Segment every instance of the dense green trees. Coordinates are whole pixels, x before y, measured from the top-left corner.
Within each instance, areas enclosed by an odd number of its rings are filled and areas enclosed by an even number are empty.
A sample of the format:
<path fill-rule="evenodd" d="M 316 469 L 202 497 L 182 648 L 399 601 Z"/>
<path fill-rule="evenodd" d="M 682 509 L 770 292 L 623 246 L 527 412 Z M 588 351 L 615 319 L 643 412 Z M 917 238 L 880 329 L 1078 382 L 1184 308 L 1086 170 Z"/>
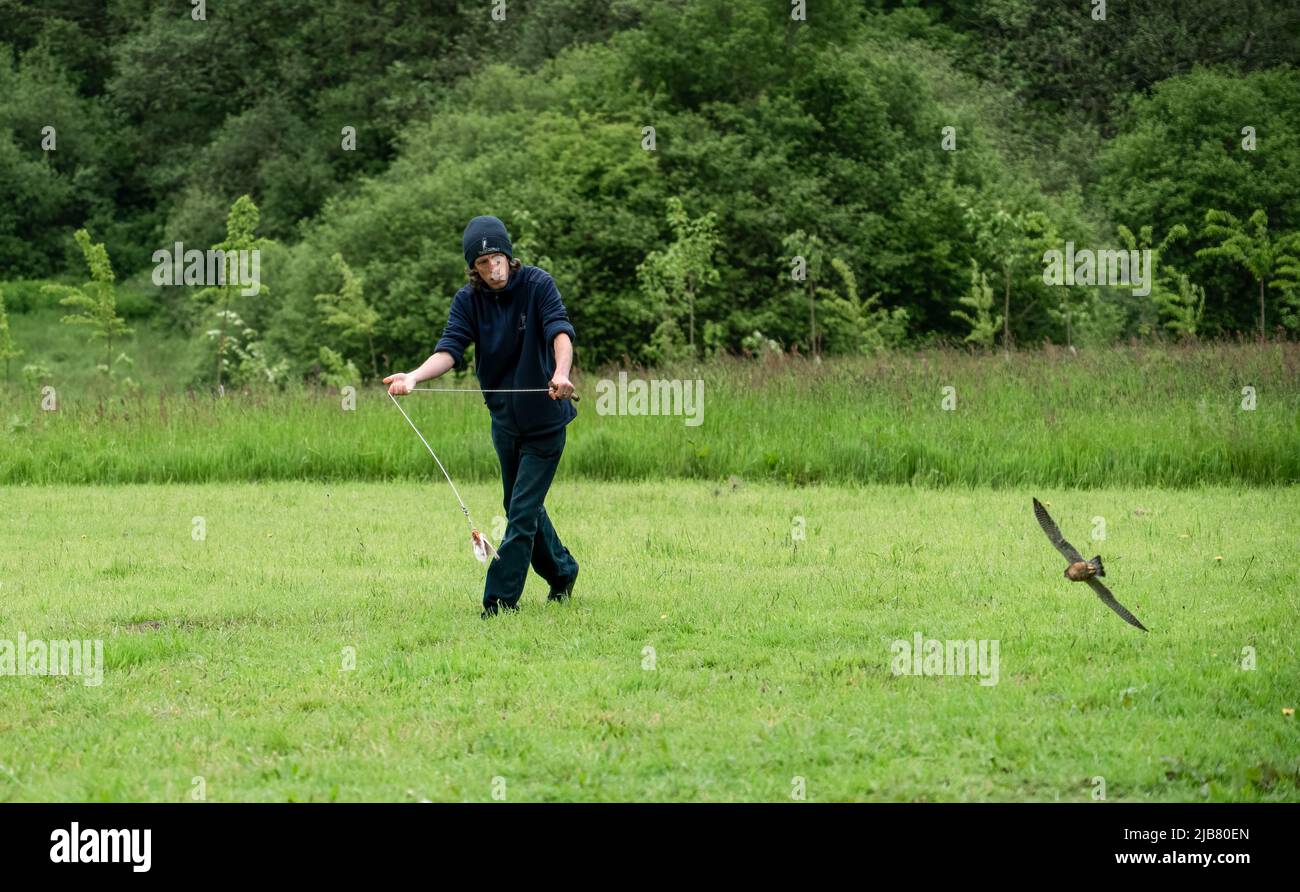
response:
<path fill-rule="evenodd" d="M 500 22 L 489 4 L 332 0 L 224 0 L 196 22 L 189 2 L 0 0 L 0 279 L 71 274 L 79 263 L 71 232 L 85 226 L 102 239 L 129 283 L 140 280 L 159 246 L 218 244 L 227 212 L 241 194 L 257 204 L 266 292 L 204 320 L 173 290 L 153 292 L 154 306 L 195 333 L 231 326 L 257 380 L 280 368 L 324 380 L 422 360 L 442 329 L 452 293 L 465 281 L 459 233 L 471 215 L 493 212 L 510 226 L 522 261 L 543 264 L 555 277 L 577 326 L 579 362 L 651 361 L 769 342 L 805 353 L 853 351 L 939 338 L 987 345 L 996 318 L 996 343 L 1103 342 L 1129 334 L 1213 335 L 1258 328 L 1260 279 L 1224 255 L 1224 235 L 1205 229 L 1211 208 L 1245 221 L 1257 212 L 1280 245 L 1300 228 L 1300 112 L 1295 9 L 1288 3 L 1154 0 L 1146 5 L 1110 3 L 1102 21 L 1091 4 L 999 0 L 995 3 L 715 0 L 512 0 Z M 1093 248 L 1150 247 L 1153 233 L 1164 235 L 1150 296 L 1125 287 L 1044 285 L 1042 252 L 1070 241 Z M 685 276 L 666 267 L 686 221 L 712 220 L 708 275 Z M 1263 291 L 1265 319 L 1293 326 L 1299 313 L 1285 250 Z M 790 263 L 800 249 L 813 261 L 812 279 L 792 280 Z"/>
<path fill-rule="evenodd" d="M 1274 233 L 1300 230 L 1300 78 L 1294 70 L 1282 68 L 1242 76 L 1226 71 L 1199 68 L 1156 85 L 1150 96 L 1133 96 L 1122 130 L 1106 147 L 1100 159 L 1105 173 L 1099 191 L 1114 220 L 1134 230 L 1150 225 L 1165 232 L 1181 224 L 1192 236 L 1174 243 L 1161 256 L 1207 291 L 1204 326 L 1210 331 L 1257 329 L 1259 312 L 1254 278 L 1245 268 L 1224 263 L 1200 251 L 1219 239 L 1203 234 L 1206 212 L 1215 208 L 1245 220 L 1261 209 Z"/>

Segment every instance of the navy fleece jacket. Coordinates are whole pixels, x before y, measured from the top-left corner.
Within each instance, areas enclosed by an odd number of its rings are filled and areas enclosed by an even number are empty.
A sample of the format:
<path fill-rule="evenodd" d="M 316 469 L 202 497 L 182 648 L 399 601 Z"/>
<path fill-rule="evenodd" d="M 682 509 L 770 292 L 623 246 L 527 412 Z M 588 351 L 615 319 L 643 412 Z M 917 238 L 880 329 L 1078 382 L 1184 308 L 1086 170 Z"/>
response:
<path fill-rule="evenodd" d="M 562 331 L 577 340 L 553 277 L 538 267 L 522 264 L 500 291 L 467 283 L 453 297 L 448 322 L 433 352 L 449 352 L 458 367 L 463 366 L 463 354 L 471 343 L 476 345 L 476 374 L 482 390 L 547 388 L 555 371 L 553 339 Z M 554 400 L 546 393 L 484 393 L 484 400 L 491 413 L 493 424 L 513 435 L 550 434 L 571 422 L 578 412 L 571 400 Z"/>

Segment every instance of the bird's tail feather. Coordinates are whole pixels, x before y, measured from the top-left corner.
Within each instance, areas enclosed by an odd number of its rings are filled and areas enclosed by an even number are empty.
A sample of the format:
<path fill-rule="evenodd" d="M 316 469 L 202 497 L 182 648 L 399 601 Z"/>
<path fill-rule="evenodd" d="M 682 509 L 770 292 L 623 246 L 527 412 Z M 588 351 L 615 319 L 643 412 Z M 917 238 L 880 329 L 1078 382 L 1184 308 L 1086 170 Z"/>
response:
<path fill-rule="evenodd" d="M 1095 567 L 1097 572 L 1096 575 L 1102 577 L 1106 576 L 1101 557 L 1100 555 L 1095 555 L 1090 562 Z"/>

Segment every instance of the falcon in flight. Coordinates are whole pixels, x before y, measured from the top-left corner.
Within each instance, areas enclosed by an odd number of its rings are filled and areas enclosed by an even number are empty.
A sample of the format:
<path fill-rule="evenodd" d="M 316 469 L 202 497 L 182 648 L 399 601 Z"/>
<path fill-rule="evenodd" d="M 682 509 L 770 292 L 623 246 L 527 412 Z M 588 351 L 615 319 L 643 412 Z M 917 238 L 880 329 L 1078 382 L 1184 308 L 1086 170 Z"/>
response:
<path fill-rule="evenodd" d="M 1130 624 L 1144 631 L 1148 631 L 1136 617 L 1117 601 L 1109 589 L 1095 577 L 1106 576 L 1100 555 L 1095 556 L 1090 560 L 1085 560 L 1075 548 L 1064 539 L 1057 526 L 1042 504 L 1034 497 L 1033 502 L 1035 516 L 1049 539 L 1056 548 L 1069 562 L 1064 575 L 1071 581 L 1085 581 L 1108 607 Z"/>

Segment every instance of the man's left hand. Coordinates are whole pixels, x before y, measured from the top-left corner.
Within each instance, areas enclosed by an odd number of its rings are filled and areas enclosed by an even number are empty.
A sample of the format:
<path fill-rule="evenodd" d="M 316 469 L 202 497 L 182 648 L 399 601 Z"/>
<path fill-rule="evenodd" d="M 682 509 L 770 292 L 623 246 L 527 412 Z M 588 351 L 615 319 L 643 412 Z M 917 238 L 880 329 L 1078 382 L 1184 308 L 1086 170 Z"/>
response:
<path fill-rule="evenodd" d="M 567 375 L 556 373 L 552 378 L 549 385 L 550 396 L 553 400 L 558 399 L 567 399 L 573 396 L 574 391 L 574 387 Z"/>

